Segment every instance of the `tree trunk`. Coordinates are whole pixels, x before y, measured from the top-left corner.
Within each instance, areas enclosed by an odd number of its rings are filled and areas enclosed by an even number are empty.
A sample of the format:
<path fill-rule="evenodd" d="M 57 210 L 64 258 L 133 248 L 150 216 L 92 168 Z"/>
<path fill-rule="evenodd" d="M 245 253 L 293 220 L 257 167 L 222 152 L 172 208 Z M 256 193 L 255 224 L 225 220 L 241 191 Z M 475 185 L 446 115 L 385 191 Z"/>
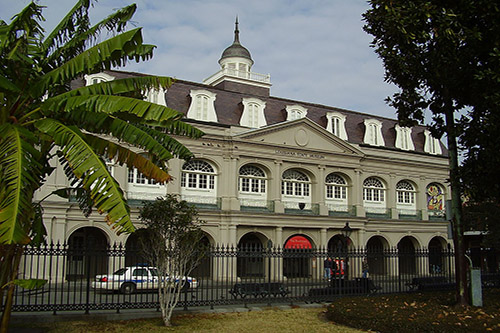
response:
<path fill-rule="evenodd" d="M 457 139 L 455 122 L 454 117 L 454 110 L 450 101 L 446 107 L 445 113 L 449 160 L 450 166 L 451 204 L 451 219 L 455 252 L 455 270 L 457 286 L 456 293 L 457 302 L 463 306 L 469 306 L 469 294 L 467 290 L 467 267 L 465 255 L 465 245 L 463 237 L 463 227 L 461 197 L 461 186 L 459 173 Z"/>
<path fill-rule="evenodd" d="M 3 263 L 5 265 L 4 268 L 9 270 L 9 283 L 17 278 L 18 270 L 23 251 L 23 246 L 15 244 L 11 246 L 13 247 L 12 254 L 10 257 L 11 262 L 7 262 Z M 9 285 L 1 319 L 0 329 L 0 333 L 7 333 L 9 324 L 13 301 L 13 298 L 15 287 L 14 283 Z"/>

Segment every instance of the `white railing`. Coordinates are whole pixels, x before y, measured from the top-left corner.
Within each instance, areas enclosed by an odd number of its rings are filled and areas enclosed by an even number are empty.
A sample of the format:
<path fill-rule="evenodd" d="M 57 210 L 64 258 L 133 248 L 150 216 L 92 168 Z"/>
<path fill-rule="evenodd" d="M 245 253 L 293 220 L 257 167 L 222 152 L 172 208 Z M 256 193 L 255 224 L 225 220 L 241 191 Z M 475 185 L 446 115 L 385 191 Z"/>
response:
<path fill-rule="evenodd" d="M 346 204 L 336 204 L 326 203 L 326 205 L 329 211 L 342 212 L 349 212 L 350 207 Z"/>
<path fill-rule="evenodd" d="M 270 84 L 270 74 L 263 74 L 252 72 L 246 71 L 242 71 L 235 69 L 224 68 L 219 71 L 202 82 L 208 84 L 215 81 L 224 76 L 227 76 L 237 78 L 245 79 Z"/>

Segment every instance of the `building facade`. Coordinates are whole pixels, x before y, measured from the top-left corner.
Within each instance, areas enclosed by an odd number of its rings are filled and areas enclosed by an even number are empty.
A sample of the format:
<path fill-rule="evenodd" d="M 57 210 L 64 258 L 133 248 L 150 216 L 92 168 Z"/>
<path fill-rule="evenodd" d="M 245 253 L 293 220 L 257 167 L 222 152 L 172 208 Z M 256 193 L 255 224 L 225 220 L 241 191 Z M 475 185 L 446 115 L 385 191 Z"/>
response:
<path fill-rule="evenodd" d="M 207 242 L 216 245 L 267 247 L 268 243 L 286 250 L 297 247 L 335 250 L 342 241 L 341 230 L 347 223 L 352 229 L 348 244 L 349 248 L 418 250 L 426 248 L 443 249 L 448 248 L 447 226 L 444 215 L 444 204 L 449 195 L 447 150 L 424 126 L 400 127 L 396 120 L 317 104 L 270 96 L 270 76 L 252 72 L 253 61 L 249 51 L 240 44 L 237 24 L 234 41 L 222 54 L 219 71 L 201 83 L 178 80 L 166 91 L 150 91 L 147 100 L 169 106 L 185 114 L 186 120 L 207 133 L 199 140 L 177 138 L 196 155 L 190 162 L 172 159 L 168 167 L 174 180 L 166 185 L 156 184 L 134 170 L 107 161 L 113 175 L 121 185 L 132 208 L 134 218 L 139 229 L 138 208 L 143 200 L 152 200 L 166 193 L 176 194 L 198 207 Z M 85 243 L 101 248 L 119 241 L 127 246 L 134 242 L 135 235 L 117 235 L 107 226 L 103 216 L 95 213 L 87 218 L 81 212 L 77 203 L 53 197 L 45 200 L 44 215 L 49 241 L 74 246 Z M 63 170 L 58 167 L 38 194 L 40 198 L 56 189 L 69 186 Z M 85 85 L 139 74 L 113 71 L 88 76 L 74 85 Z M 260 269 L 258 264 L 238 271 L 237 276 L 248 274 Z M 78 263 L 73 263 L 75 273 L 79 270 Z"/>

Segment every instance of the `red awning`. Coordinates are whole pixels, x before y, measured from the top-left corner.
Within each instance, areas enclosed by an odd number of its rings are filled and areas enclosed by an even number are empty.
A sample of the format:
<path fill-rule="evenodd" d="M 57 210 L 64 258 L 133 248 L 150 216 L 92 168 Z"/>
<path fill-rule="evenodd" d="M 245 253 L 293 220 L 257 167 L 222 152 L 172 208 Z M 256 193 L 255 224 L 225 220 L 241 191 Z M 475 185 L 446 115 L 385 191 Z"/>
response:
<path fill-rule="evenodd" d="M 313 247 L 312 246 L 309 240 L 303 236 L 301 236 L 297 235 L 292 237 L 287 241 L 285 245 L 285 249 L 310 249 Z"/>

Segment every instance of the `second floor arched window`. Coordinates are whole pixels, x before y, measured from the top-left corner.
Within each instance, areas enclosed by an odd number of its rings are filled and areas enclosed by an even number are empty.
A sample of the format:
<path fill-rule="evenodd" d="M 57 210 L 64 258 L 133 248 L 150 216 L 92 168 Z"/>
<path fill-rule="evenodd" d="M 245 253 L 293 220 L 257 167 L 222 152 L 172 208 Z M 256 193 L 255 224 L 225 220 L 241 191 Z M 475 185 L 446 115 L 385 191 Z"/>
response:
<path fill-rule="evenodd" d="M 385 189 L 383 183 L 378 179 L 374 177 L 370 177 L 365 179 L 363 183 L 363 200 L 367 202 L 385 202 Z"/>
<path fill-rule="evenodd" d="M 215 172 L 213 167 L 207 162 L 200 160 L 192 160 L 184 164 L 182 168 L 181 181 L 181 187 L 186 189 L 209 190 L 215 190 Z"/>

